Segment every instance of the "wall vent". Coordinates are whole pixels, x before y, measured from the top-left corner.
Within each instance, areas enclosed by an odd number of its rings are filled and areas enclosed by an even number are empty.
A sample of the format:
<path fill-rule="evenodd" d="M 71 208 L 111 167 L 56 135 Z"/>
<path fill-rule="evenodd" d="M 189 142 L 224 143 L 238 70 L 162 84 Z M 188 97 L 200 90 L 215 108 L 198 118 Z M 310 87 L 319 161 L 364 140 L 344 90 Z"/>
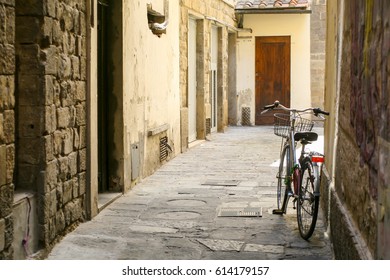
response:
<path fill-rule="evenodd" d="M 206 118 L 206 135 L 207 135 L 211 134 L 211 118 Z"/>
<path fill-rule="evenodd" d="M 160 162 L 162 162 L 166 160 L 168 156 L 168 152 L 169 148 L 168 144 L 168 140 L 167 136 L 163 136 L 165 137 L 160 138 Z"/>
<path fill-rule="evenodd" d="M 242 107 L 242 115 L 241 124 L 244 126 L 250 126 L 251 124 L 250 118 L 251 112 L 250 107 Z"/>

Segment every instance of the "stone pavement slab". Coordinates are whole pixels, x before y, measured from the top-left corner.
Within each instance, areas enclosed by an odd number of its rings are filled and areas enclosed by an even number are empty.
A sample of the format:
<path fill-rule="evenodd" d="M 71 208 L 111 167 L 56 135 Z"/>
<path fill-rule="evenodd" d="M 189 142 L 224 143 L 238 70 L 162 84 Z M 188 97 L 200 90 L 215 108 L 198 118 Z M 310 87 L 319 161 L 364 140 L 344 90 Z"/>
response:
<path fill-rule="evenodd" d="M 315 232 L 309 242 L 300 237 L 296 220 L 296 212 L 291 208 L 285 216 L 272 215 L 272 209 L 276 208 L 276 173 L 281 139 L 273 134 L 273 127 L 229 127 L 225 133 L 213 134 L 211 138 L 172 159 L 153 174 L 108 206 L 94 219 L 80 225 L 60 241 L 48 255 L 48 259 L 88 259 L 92 260 L 129 259 L 185 259 L 190 260 L 215 259 L 333 259 L 330 242 L 326 236 L 321 212 Z M 221 208 L 260 207 L 262 211 L 261 217 L 218 217 Z"/>

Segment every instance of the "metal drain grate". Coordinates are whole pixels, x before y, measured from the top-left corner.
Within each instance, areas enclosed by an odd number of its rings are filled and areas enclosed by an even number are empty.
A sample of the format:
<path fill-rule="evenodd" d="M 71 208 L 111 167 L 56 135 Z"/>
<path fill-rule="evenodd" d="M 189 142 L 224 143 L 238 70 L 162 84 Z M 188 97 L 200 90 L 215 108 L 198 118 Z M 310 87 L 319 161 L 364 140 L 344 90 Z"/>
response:
<path fill-rule="evenodd" d="M 167 136 L 163 136 L 165 137 L 160 138 L 160 162 L 165 161 L 167 159 L 168 153 L 168 140 Z"/>
<path fill-rule="evenodd" d="M 222 208 L 219 210 L 218 217 L 262 217 L 262 207 L 244 207 L 240 208 Z"/>
<path fill-rule="evenodd" d="M 239 186 L 237 185 L 241 182 L 238 180 L 208 180 L 204 182 L 203 181 L 202 185 L 219 186 Z"/>

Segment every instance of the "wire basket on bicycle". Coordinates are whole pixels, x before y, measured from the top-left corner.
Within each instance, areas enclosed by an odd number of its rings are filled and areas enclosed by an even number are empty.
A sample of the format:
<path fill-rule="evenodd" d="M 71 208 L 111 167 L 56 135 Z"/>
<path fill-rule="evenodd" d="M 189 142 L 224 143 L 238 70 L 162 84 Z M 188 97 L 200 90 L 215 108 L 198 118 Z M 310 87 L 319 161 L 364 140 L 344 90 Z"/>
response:
<path fill-rule="evenodd" d="M 291 127 L 291 123 L 290 114 L 276 113 L 274 115 L 274 134 L 278 136 L 286 138 L 290 135 Z M 294 128 L 296 132 L 311 131 L 314 125 L 314 121 L 299 116 L 295 121 Z"/>

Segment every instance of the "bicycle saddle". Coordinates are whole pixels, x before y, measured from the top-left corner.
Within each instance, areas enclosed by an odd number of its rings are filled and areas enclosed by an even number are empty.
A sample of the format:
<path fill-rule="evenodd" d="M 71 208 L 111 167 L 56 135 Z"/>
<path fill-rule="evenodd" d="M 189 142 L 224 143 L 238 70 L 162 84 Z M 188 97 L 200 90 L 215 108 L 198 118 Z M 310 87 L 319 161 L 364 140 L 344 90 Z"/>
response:
<path fill-rule="evenodd" d="M 306 142 L 307 141 L 316 141 L 318 138 L 318 134 L 314 132 L 296 132 L 294 135 L 294 140 L 297 141 L 302 141 L 302 140 Z"/>

